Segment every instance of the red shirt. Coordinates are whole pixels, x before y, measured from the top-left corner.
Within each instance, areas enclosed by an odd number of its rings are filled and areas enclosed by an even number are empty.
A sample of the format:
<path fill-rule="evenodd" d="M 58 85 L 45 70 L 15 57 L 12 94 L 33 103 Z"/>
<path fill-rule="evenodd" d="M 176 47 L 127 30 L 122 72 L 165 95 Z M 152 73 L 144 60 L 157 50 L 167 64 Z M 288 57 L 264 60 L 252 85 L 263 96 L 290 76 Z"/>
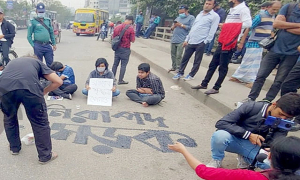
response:
<path fill-rule="evenodd" d="M 122 38 L 120 45 L 120 47 L 126 48 L 130 48 L 131 42 L 134 42 L 135 40 L 135 33 L 133 28 L 130 24 L 130 26 L 125 32 Z M 123 24 L 125 23 L 121 24 L 116 27 L 115 27 L 113 35 L 113 39 L 115 36 L 119 36 L 121 32 L 128 24 Z"/>
<path fill-rule="evenodd" d="M 222 45 L 222 50 L 230 50 L 236 47 L 236 45 L 238 40 L 237 36 L 238 37 L 241 31 L 242 25 L 242 23 L 224 23 L 224 26 L 223 24 L 222 29 L 219 36 L 219 41 Z"/>
<path fill-rule="evenodd" d="M 267 180 L 269 179 L 259 172 L 251 171 L 252 170 L 233 169 L 213 168 L 207 167 L 203 164 L 198 165 L 195 170 L 197 175 L 203 179 L 208 180 Z"/>

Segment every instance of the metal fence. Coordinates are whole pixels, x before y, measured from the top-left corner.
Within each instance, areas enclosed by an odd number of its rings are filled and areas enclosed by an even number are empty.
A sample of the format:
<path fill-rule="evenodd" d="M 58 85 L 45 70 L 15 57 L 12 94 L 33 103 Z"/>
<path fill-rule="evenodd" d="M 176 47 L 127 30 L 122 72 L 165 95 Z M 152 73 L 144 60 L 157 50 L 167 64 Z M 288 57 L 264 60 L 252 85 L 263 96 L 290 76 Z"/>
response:
<path fill-rule="evenodd" d="M 169 27 L 156 27 L 156 30 L 152 33 L 151 37 L 155 39 L 161 40 L 169 42 L 171 41 L 172 33 L 171 28 Z M 145 28 L 147 29 L 148 27 L 146 26 Z"/>

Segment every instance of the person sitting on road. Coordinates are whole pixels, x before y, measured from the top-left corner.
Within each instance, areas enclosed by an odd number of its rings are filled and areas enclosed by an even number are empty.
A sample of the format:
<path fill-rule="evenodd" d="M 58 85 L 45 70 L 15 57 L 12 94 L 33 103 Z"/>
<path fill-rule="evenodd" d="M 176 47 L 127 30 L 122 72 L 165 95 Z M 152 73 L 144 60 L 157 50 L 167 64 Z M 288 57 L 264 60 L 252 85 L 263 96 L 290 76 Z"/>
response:
<path fill-rule="evenodd" d="M 272 143 L 271 147 L 271 151 L 268 157 L 271 162 L 271 169 L 264 171 L 260 172 L 247 170 L 238 169 L 234 169 L 212 168 L 206 166 L 190 154 L 183 144 L 178 142 L 173 145 L 169 145 L 169 149 L 181 153 L 185 158 L 191 168 L 195 170 L 196 174 L 200 177 L 206 180 L 241 180 L 239 179 L 248 180 L 300 180 L 299 172 L 300 166 L 300 138 L 293 136 L 289 137 L 283 137 L 278 139 Z"/>
<path fill-rule="evenodd" d="M 161 100 L 165 98 L 165 93 L 162 82 L 161 81 L 159 77 L 158 77 L 154 74 L 150 72 L 150 65 L 147 63 L 143 63 L 138 66 L 138 72 L 136 89 L 128 90 L 126 94 L 131 100 L 141 104 L 145 107 L 149 106 L 150 105 L 154 105 L 159 104 Z"/>
<path fill-rule="evenodd" d="M 60 86 L 60 87 L 53 91 L 48 94 L 50 96 L 60 96 L 67 99 L 72 99 L 72 95 L 77 89 L 78 88 L 76 84 L 75 83 L 75 76 L 72 67 L 68 66 L 69 65 L 64 65 L 60 62 L 55 61 L 55 62 L 52 63 L 50 67 L 53 71 L 55 71 L 58 76 L 63 80 L 63 85 Z"/>
<path fill-rule="evenodd" d="M 88 95 L 88 91 L 90 90 L 89 84 L 90 80 L 90 78 L 103 78 L 112 79 L 114 80 L 113 85 L 112 92 L 113 97 L 119 96 L 120 92 L 117 88 L 116 90 L 116 84 L 113 72 L 110 70 L 108 68 L 109 65 L 106 59 L 104 58 L 98 58 L 96 61 L 95 65 L 96 69 L 92 71 L 87 79 L 85 87 L 82 91 L 82 92 L 84 95 Z"/>
<path fill-rule="evenodd" d="M 218 168 L 222 167 L 222 161 L 225 156 L 225 151 L 238 154 L 238 168 L 247 168 L 249 164 L 251 164 L 267 135 L 269 131 L 270 126 L 264 124 L 266 119 L 269 116 L 288 120 L 300 114 L 300 94 L 294 93 L 288 93 L 280 98 L 277 102 L 270 103 L 264 102 L 248 102 L 243 104 L 237 109 L 220 119 L 216 124 L 217 131 L 213 135 L 211 139 L 211 143 L 212 159 L 206 167 L 213 167 Z M 268 143 L 278 137 L 287 135 L 288 131 L 279 128 L 274 131 L 274 136 Z M 269 165 L 262 163 L 258 163 L 257 166 L 262 169 L 268 169 Z"/>

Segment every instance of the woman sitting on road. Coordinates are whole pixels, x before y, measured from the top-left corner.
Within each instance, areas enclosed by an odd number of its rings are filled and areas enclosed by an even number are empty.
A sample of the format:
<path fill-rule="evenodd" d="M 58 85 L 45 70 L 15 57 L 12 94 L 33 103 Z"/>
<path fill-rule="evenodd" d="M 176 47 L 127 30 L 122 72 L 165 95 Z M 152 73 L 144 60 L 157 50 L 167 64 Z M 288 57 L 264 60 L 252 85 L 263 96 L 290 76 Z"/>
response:
<path fill-rule="evenodd" d="M 173 145 L 169 145 L 169 149 L 173 150 L 182 154 L 185 158 L 189 164 L 191 168 L 195 170 L 197 175 L 202 178 L 206 180 L 241 180 L 239 179 L 248 180 L 300 180 L 299 169 L 300 171 L 300 138 L 292 136 L 290 137 L 283 137 L 275 140 L 271 147 L 271 151 L 268 157 L 271 162 L 272 169 L 265 171 L 261 172 L 257 172 L 253 171 L 240 169 L 230 170 L 231 169 L 213 168 L 207 167 L 202 163 L 192 156 L 187 150 L 184 145 L 178 142 Z"/>
<path fill-rule="evenodd" d="M 117 96 L 121 93 L 120 92 L 117 88 L 116 90 L 116 85 L 114 75 L 112 71 L 108 69 L 108 65 L 109 67 L 107 60 L 104 58 L 98 58 L 96 61 L 95 65 L 96 69 L 91 72 L 86 82 L 85 88 L 82 91 L 82 92 L 84 95 L 88 95 L 88 90 L 90 89 L 89 84 L 90 78 L 103 78 L 112 79 L 114 80 L 113 85 L 112 91 L 113 97 Z"/>

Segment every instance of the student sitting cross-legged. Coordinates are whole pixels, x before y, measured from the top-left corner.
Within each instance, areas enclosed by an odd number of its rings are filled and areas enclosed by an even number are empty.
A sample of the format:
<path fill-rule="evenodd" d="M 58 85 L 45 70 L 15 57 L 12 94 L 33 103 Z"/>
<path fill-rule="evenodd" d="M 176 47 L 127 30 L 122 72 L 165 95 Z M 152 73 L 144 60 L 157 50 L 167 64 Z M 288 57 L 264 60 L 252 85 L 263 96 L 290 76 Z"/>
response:
<path fill-rule="evenodd" d="M 138 89 L 128 90 L 125 94 L 133 101 L 140 103 L 145 107 L 146 107 L 150 105 L 154 105 L 158 104 L 161 100 L 165 98 L 165 92 L 161 81 L 159 77 L 158 77 L 154 74 L 150 72 L 150 65 L 147 63 L 143 63 L 138 66 L 137 86 L 135 87 Z"/>
<path fill-rule="evenodd" d="M 117 96 L 121 93 L 120 92 L 117 88 L 116 90 L 116 85 L 114 75 L 111 70 L 108 69 L 108 65 L 109 66 L 106 59 L 104 58 L 98 58 L 96 61 L 95 65 L 96 69 L 91 72 L 86 82 L 85 88 L 82 91 L 82 92 L 84 95 L 88 95 L 88 92 L 90 88 L 89 86 L 90 78 L 101 78 L 114 79 L 113 87 L 112 89 L 113 93 L 113 97 Z"/>

